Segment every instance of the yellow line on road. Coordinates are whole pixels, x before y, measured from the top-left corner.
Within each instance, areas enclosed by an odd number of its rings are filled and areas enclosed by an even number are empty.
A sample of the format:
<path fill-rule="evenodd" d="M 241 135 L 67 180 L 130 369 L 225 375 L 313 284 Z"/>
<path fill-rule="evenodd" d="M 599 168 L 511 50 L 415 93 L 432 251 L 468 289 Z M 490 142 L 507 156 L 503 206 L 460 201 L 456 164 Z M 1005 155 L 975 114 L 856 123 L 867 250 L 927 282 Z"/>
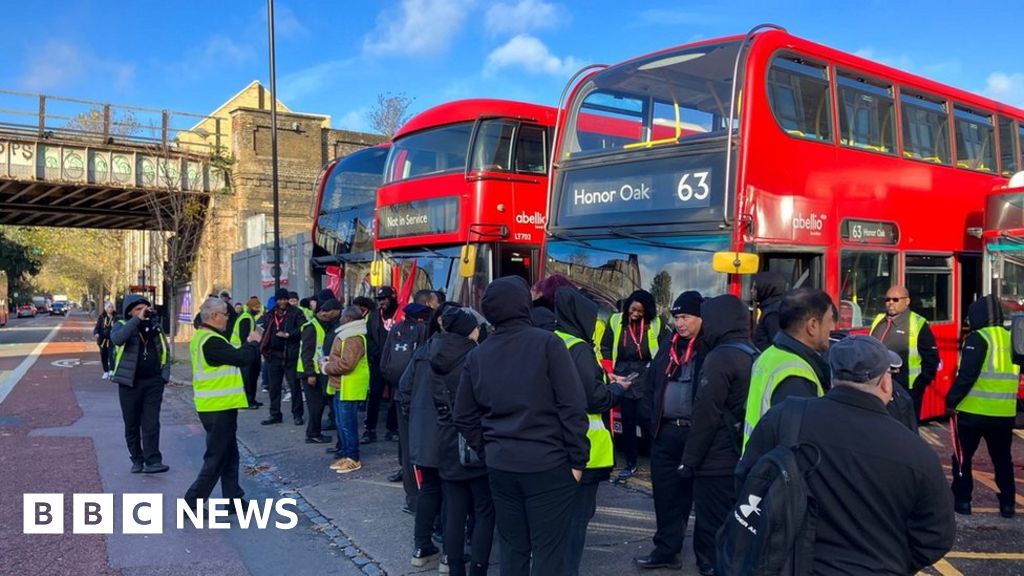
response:
<path fill-rule="evenodd" d="M 1015 429 L 1014 432 L 1015 435 L 1022 439 L 1024 439 L 1024 431 Z"/>
<path fill-rule="evenodd" d="M 965 551 L 961 552 L 955 551 L 950 551 L 945 558 L 966 559 L 995 560 L 1024 560 L 1024 553 L 979 552 L 971 552 Z"/>
<path fill-rule="evenodd" d="M 945 559 L 941 559 L 933 565 L 933 568 L 939 572 L 943 576 L 963 576 L 963 573 L 958 570 L 947 561 Z"/>
<path fill-rule="evenodd" d="M 925 441 L 934 446 L 938 447 L 942 447 L 943 445 L 939 438 L 932 432 L 924 428 L 918 428 L 919 435 L 923 437 Z"/>
<path fill-rule="evenodd" d="M 998 494 L 999 490 L 994 481 L 994 475 L 995 474 L 981 471 L 974 471 L 973 475 L 977 481 L 981 483 L 990 489 L 995 493 Z M 1018 494 L 1015 496 L 1017 505 L 1024 506 L 1024 495 Z"/>

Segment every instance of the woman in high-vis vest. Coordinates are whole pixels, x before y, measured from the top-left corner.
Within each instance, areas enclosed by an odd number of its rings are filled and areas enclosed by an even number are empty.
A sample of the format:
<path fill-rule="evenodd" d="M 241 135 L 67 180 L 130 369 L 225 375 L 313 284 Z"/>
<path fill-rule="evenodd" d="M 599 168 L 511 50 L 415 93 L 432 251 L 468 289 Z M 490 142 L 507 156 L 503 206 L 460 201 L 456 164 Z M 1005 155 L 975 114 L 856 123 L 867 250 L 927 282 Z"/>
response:
<path fill-rule="evenodd" d="M 662 335 L 662 324 L 657 312 L 654 297 L 646 290 L 636 290 L 623 302 L 622 311 L 611 316 L 601 343 L 602 363 L 612 382 L 623 383 L 630 374 L 637 374 L 636 380 L 640 380 L 658 350 L 658 343 Z M 640 393 L 638 389 L 631 389 L 626 392 L 620 404 L 622 431 L 622 445 L 626 462 L 616 481 L 623 482 L 635 474 L 637 467 L 637 410 Z"/>
<path fill-rule="evenodd" d="M 228 328 L 228 304 L 219 298 L 210 298 L 204 302 L 200 310 L 201 325 L 190 342 L 190 351 L 195 406 L 206 434 L 206 448 L 202 467 L 196 479 L 186 492 L 185 499 L 194 509 L 198 507 L 198 500 L 207 500 L 219 480 L 224 498 L 236 500 L 235 505 L 244 507 L 244 493 L 238 483 L 239 457 L 237 442 L 237 411 L 248 407 L 241 370 L 250 365 L 259 355 L 260 331 L 251 331 L 244 345 L 232 345 L 223 334 Z M 235 507 L 229 507 L 229 513 L 235 513 Z"/>
<path fill-rule="evenodd" d="M 947 410 L 954 413 L 952 421 L 956 440 L 952 459 L 954 508 L 957 513 L 970 515 L 973 486 L 972 460 L 981 440 L 985 440 L 993 463 L 1000 513 L 1005 518 L 1013 518 L 1016 494 L 1011 448 L 1013 437 L 1020 369 L 1013 363 L 1010 334 L 1003 326 L 1003 315 L 1000 300 L 989 294 L 971 305 L 968 312 L 968 321 L 971 331 L 963 343 L 957 376 L 946 397 Z"/>
<path fill-rule="evenodd" d="M 367 323 L 358 307 L 349 305 L 341 314 L 340 321 L 329 355 L 323 367 L 323 372 L 329 377 L 327 392 L 334 395 L 334 401 L 337 431 L 341 440 L 341 448 L 336 454 L 337 460 L 331 465 L 331 469 L 343 474 L 362 468 L 359 460 L 358 405 L 367 399 L 370 379 L 369 365 L 367 357 Z"/>
<path fill-rule="evenodd" d="M 633 382 L 607 384 L 604 371 L 597 359 L 592 341 L 597 323 L 598 305 L 573 287 L 559 287 L 556 292 L 554 302 L 556 321 L 555 335 L 562 339 L 568 349 L 583 386 L 584 395 L 586 399 L 589 424 L 587 434 L 590 447 L 589 456 L 571 512 L 572 516 L 566 549 L 566 575 L 577 576 L 586 538 L 588 524 L 595 513 L 598 488 L 601 482 L 609 479 L 614 463 L 614 456 L 611 435 L 601 415 L 618 403 Z"/>

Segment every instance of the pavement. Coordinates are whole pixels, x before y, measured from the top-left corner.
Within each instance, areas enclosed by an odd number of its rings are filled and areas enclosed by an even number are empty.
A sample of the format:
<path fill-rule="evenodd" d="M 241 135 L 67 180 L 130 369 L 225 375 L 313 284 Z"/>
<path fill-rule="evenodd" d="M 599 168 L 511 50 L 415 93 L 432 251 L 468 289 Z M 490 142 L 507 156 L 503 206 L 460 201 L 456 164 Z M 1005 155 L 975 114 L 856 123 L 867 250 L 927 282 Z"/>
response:
<path fill-rule="evenodd" d="M 187 346 L 180 343 L 163 404 L 161 448 L 170 472 L 158 475 L 130 474 L 115 385 L 101 379 L 97 352 L 91 338 L 91 319 L 73 313 L 69 318 L 17 319 L 0 332 L 0 527 L 0 575 L 69 574 L 82 575 L 275 574 L 432 574 L 438 567 L 411 568 L 412 517 L 399 511 L 403 501 L 401 484 L 385 480 L 397 467 L 397 445 L 383 441 L 361 447 L 363 470 L 341 476 L 327 469 L 332 460 L 321 445 L 304 444 L 304 428 L 290 423 L 261 427 L 267 409 L 240 411 L 238 436 L 242 453 L 242 485 L 249 499 L 292 497 L 298 501 L 300 524 L 293 530 L 242 530 L 234 520 L 230 530 L 174 529 L 174 508 L 165 503 L 163 535 L 122 535 L 116 521 L 114 535 L 71 534 L 70 496 L 65 496 L 65 533 L 61 535 L 24 535 L 21 527 L 22 494 L 100 492 L 116 494 L 139 492 L 163 494 L 166 501 L 184 493 L 198 471 L 204 449 L 203 432 L 193 409 Z M 1009 521 L 998 516 L 990 464 L 979 450 L 974 515 L 958 518 L 958 537 L 952 553 L 923 574 L 950 576 L 1024 574 L 1024 513 Z M 642 462 L 640 474 L 625 485 L 602 484 L 580 572 L 584 575 L 637 574 L 631 558 L 648 552 L 655 525 L 646 463 Z M 935 423 L 922 429 L 922 436 L 949 463 L 949 432 L 945 424 Z M 695 574 L 690 537 L 686 538 L 682 571 L 651 571 L 655 574 Z M 1019 430 L 1014 449 L 1019 483 L 1024 454 Z M 1024 497 L 1018 496 L 1019 511 L 1024 511 Z"/>

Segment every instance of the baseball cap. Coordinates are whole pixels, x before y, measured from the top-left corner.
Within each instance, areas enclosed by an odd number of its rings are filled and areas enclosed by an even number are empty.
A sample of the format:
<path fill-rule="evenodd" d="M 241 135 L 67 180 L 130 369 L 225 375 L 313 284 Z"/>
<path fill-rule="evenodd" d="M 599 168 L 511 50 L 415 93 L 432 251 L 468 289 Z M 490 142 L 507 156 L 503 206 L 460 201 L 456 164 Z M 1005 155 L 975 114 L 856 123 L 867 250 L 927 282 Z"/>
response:
<path fill-rule="evenodd" d="M 392 287 L 385 286 L 378 289 L 375 297 L 376 299 L 393 298 L 397 298 L 395 291 Z"/>
<path fill-rule="evenodd" d="M 899 356 L 886 348 L 882 342 L 873 337 L 865 335 L 856 335 L 847 337 L 832 345 L 829 351 L 829 362 L 833 379 L 843 381 L 862 383 L 875 379 L 891 369 L 902 367 L 903 363 Z"/>

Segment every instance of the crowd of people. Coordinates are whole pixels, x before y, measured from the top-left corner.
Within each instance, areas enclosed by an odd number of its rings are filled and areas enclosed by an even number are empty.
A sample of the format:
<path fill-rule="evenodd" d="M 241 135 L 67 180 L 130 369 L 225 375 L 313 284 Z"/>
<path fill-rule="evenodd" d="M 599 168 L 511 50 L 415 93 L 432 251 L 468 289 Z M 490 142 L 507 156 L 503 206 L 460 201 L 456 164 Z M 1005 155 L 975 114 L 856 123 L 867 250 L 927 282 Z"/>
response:
<path fill-rule="evenodd" d="M 761 273 L 752 280 L 753 310 L 733 294 L 706 298 L 691 289 L 679 294 L 663 320 L 650 293 L 637 289 L 605 320 L 593 298 L 560 275 L 529 285 L 519 277 L 498 278 L 485 289 L 479 311 L 446 300 L 442 293 L 422 289 L 403 304 L 390 286 L 344 305 L 329 290 L 300 301 L 296 293 L 279 289 L 264 311 L 257 297 L 233 306 L 226 291 L 203 303 L 191 349 L 196 406 L 208 437 L 203 469 L 187 496 L 192 500 L 208 497 L 219 477 L 226 498 L 243 498 L 237 479 L 236 410 L 261 408 L 255 396 L 260 375 L 269 394 L 268 426 L 283 423 L 282 402 L 290 399 L 292 422 L 305 427 L 307 444 L 329 444 L 333 471 L 343 475 L 361 469 L 360 444 L 376 442 L 379 415 L 388 399 L 385 440 L 399 440 L 399 460 L 389 480 L 404 482 L 404 510 L 414 516 L 413 567 L 438 564 L 440 573 L 486 575 L 497 530 L 502 575 L 577 575 L 601 483 L 612 479 L 615 456 L 609 411 L 618 406 L 624 463 L 614 481 L 627 483 L 638 469 L 637 430 L 649 440 L 656 529 L 650 553 L 634 559 L 639 568 L 680 568 L 687 523 L 694 515 L 693 558 L 700 575 L 723 573 L 722 542 L 732 524 L 756 511 L 763 496 L 750 487 L 751 471 L 780 448 L 811 446 L 818 456 L 805 475 L 817 517 L 810 574 L 854 574 L 869 566 L 879 574 L 911 574 L 943 557 L 954 541 L 954 513 L 971 513 L 971 459 L 984 438 L 994 461 L 1002 516 L 1013 517 L 1015 492 L 1010 449 L 1020 357 L 1014 358 L 998 301 L 989 295 L 971 305 L 958 375 L 946 400 L 957 435 L 952 487 L 948 487 L 937 455 L 915 434 L 923 396 L 938 371 L 938 349 L 926 320 L 910 310 L 911 296 L 903 286 L 892 286 L 868 335 L 848 336 L 836 330 L 837 309 L 826 292 L 805 288 L 788 290 L 778 274 Z M 96 342 L 115 351 L 111 378 L 119 383 L 133 473 L 166 471 L 159 452 L 159 390 L 166 381 L 165 342 L 148 318 L 149 302 L 130 296 L 124 303 L 124 321 L 99 320 Z M 361 436 L 358 427 L 360 409 L 366 410 Z"/>

